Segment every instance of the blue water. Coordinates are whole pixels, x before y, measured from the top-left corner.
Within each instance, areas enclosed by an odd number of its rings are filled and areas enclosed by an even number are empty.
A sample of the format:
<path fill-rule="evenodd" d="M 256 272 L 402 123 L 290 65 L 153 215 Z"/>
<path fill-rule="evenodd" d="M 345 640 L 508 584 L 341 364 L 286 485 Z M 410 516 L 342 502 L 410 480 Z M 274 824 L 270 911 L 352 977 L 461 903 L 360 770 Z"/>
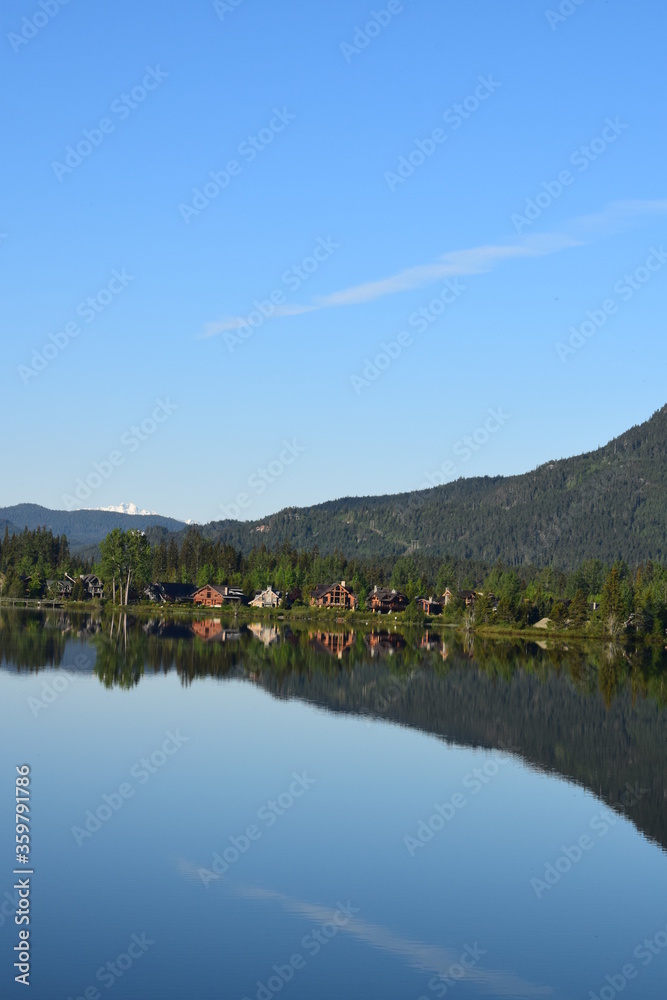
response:
<path fill-rule="evenodd" d="M 198 678 L 186 687 L 176 672 L 148 672 L 133 689 L 107 688 L 85 669 L 35 715 L 35 701 L 63 670 L 17 671 L 0 670 L 0 832 L 3 844 L 0 898 L 12 898 L 14 766 L 26 763 L 32 768 L 31 997 L 36 998 L 199 998 L 330 998 L 543 997 L 663 1000 L 667 994 L 667 856 L 662 845 L 580 783 L 526 762 L 519 750 L 461 746 L 388 719 L 332 711 L 298 698 L 276 698 L 248 677 Z M 24 995 L 13 981 L 12 952 L 18 930 L 3 909 L 0 919 L 1 996 Z M 86 644 L 83 639 L 64 654 L 65 667 Z M 547 887 L 545 869 L 559 862 L 555 880 Z M 631 978 L 620 971 L 630 963 L 636 972 Z M 583 836 L 587 850 L 571 851 Z"/>

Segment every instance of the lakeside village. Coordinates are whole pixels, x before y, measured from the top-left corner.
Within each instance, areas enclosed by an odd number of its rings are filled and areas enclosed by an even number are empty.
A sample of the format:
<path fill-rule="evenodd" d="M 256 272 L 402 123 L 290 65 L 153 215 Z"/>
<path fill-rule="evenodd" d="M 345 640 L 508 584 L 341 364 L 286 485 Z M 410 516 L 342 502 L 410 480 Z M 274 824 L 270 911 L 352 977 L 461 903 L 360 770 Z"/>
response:
<path fill-rule="evenodd" d="M 305 598 L 298 586 L 286 594 L 270 585 L 249 597 L 239 587 L 211 584 L 197 586 L 187 583 L 161 582 L 144 585 L 141 595 L 135 592 L 133 601 L 121 605 L 126 611 L 129 605 L 136 610 L 150 606 L 196 613 L 227 610 L 237 617 L 242 608 L 253 614 L 258 611 L 279 613 L 281 619 L 291 611 L 295 617 L 311 617 L 310 612 L 329 612 L 338 615 L 334 620 L 340 624 L 358 617 L 355 613 L 392 616 L 407 625 L 432 626 L 439 620 L 444 624 L 459 625 L 467 630 L 496 624 L 501 627 L 511 624 L 497 618 L 502 600 L 492 592 L 468 590 L 452 591 L 448 586 L 440 596 L 418 596 L 412 599 L 400 590 L 374 585 L 365 600 L 361 600 L 343 580 L 335 583 L 317 585 Z M 42 603 L 56 605 L 84 600 L 102 601 L 110 596 L 99 576 L 90 573 L 80 575 L 78 580 L 66 573 L 62 580 L 47 580 L 47 595 Z M 554 609 L 552 618 L 545 617 L 531 624 L 534 629 L 555 631 L 577 624 L 584 629 L 589 617 L 600 610 L 599 600 L 589 603 L 564 598 Z M 205 619 L 194 623 L 193 632 L 206 640 L 227 635 L 219 620 Z M 630 631 L 633 623 L 632 618 L 621 626 Z M 116 607 L 116 587 L 110 605 Z"/>
<path fill-rule="evenodd" d="M 291 609 L 296 603 L 303 603 L 301 590 L 296 588 L 286 595 L 270 585 L 250 597 L 237 587 L 209 584 L 199 587 L 185 583 L 157 582 L 144 587 L 142 596 L 149 604 L 190 606 L 196 609 L 222 609 L 226 607 L 236 611 L 243 606 L 264 610 Z M 412 604 L 427 617 L 441 616 L 444 607 L 457 600 L 465 606 L 472 607 L 478 595 L 472 591 L 461 591 L 456 595 L 448 588 L 440 598 L 417 596 L 412 603 L 407 595 L 395 589 L 384 588 L 375 585 L 365 602 L 365 610 L 377 614 L 404 613 Z M 344 580 L 336 583 L 319 585 L 309 594 L 309 607 L 347 612 L 362 610 L 359 599 Z M 71 600 L 83 590 L 84 599 L 103 599 L 105 592 L 104 582 L 94 574 L 83 574 L 77 579 L 65 573 L 64 580 L 47 580 L 48 598 Z M 498 599 L 493 595 L 487 595 L 497 610 Z"/>
<path fill-rule="evenodd" d="M 43 528 L 10 534 L 6 527 L 0 546 L 0 604 L 19 606 L 98 606 L 149 612 L 159 607 L 161 615 L 207 615 L 215 611 L 244 619 L 255 614 L 298 619 L 337 617 L 342 621 L 358 621 L 371 615 L 393 616 L 399 624 L 456 626 L 467 630 L 545 630 L 613 639 L 624 634 L 640 635 L 664 645 L 667 626 L 667 567 L 650 561 L 632 568 L 620 561 L 609 567 L 591 558 L 567 573 L 555 568 L 493 566 L 469 560 L 432 558 L 413 552 L 390 558 L 350 559 L 339 552 L 300 551 L 285 543 L 270 551 L 263 544 L 245 554 L 226 541 L 207 539 L 196 529 L 190 529 L 179 542 L 174 538 L 159 538 L 152 544 L 142 531 L 113 529 L 100 543 L 93 560 L 71 555 L 67 538 Z"/>

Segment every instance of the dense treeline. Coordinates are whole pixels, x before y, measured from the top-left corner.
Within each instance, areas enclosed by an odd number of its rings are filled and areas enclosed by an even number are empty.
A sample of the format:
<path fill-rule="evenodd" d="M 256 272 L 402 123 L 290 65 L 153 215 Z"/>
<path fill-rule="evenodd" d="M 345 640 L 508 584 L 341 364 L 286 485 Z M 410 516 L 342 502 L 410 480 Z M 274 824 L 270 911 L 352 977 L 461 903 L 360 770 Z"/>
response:
<path fill-rule="evenodd" d="M 71 557 L 67 538 L 63 535 L 54 536 L 50 530 L 43 529 L 29 530 L 10 535 L 6 526 L 0 549 L 0 585 L 2 596 L 15 598 L 34 597 L 43 597 L 47 590 L 47 580 L 64 576 L 65 572 L 80 573 L 87 571 L 85 565 Z"/>
<path fill-rule="evenodd" d="M 262 544 L 247 555 L 228 544 L 206 538 L 198 528 L 190 528 L 179 547 L 173 537 L 168 544 L 164 539 L 152 548 L 152 580 L 240 586 L 248 596 L 270 585 L 286 594 L 293 594 L 296 603 L 308 603 L 310 591 L 318 584 L 344 579 L 359 597 L 362 606 L 374 585 L 402 590 L 411 600 L 418 596 L 441 596 L 448 587 L 456 596 L 462 590 L 476 591 L 474 608 L 468 611 L 470 625 L 532 625 L 544 618 L 551 618 L 554 628 L 581 629 L 589 621 L 613 636 L 626 629 L 663 636 L 667 627 L 667 568 L 651 562 L 632 568 L 622 561 L 607 567 L 599 560 L 590 560 L 568 573 L 549 567 L 541 569 L 526 567 L 520 570 L 497 563 L 492 569 L 480 562 L 457 559 L 437 559 L 418 552 L 394 559 L 348 559 L 339 551 L 323 555 L 317 548 L 301 553 L 286 543 L 272 551 Z M 461 618 L 464 610 L 461 600 L 454 600 L 447 613 Z"/>
<path fill-rule="evenodd" d="M 469 626 L 531 626 L 548 617 L 552 628 L 566 631 L 592 629 L 613 637 L 627 631 L 664 638 L 667 627 L 667 567 L 651 561 L 632 567 L 621 560 L 608 567 L 599 560 L 588 560 L 571 573 L 552 568 L 512 567 L 457 558 L 439 559 L 418 551 L 397 558 L 351 559 L 338 551 L 325 555 L 316 548 L 302 552 L 285 543 L 273 550 L 262 544 L 246 554 L 223 541 L 212 541 L 197 527 L 191 527 L 179 546 L 174 537 L 151 546 L 141 531 L 122 532 L 116 528 L 101 545 L 103 556 L 95 571 L 105 583 L 105 597 L 123 603 L 142 599 L 145 585 L 152 582 L 181 582 L 202 586 L 208 583 L 240 587 L 248 597 L 272 584 L 298 606 L 309 603 L 310 591 L 318 585 L 344 579 L 358 597 L 362 608 L 374 586 L 396 588 L 413 601 L 418 595 L 441 597 L 448 587 L 455 597 L 444 611 L 450 619 L 463 621 Z M 60 577 L 66 572 L 75 577 L 91 568 L 71 559 L 66 538 L 44 530 L 25 531 L 14 536 L 6 534 L 0 546 L 0 580 L 4 597 L 45 596 L 47 580 Z M 462 590 L 474 591 L 474 605 L 468 607 L 459 596 Z M 73 596 L 83 600 L 82 588 L 76 587 Z"/>

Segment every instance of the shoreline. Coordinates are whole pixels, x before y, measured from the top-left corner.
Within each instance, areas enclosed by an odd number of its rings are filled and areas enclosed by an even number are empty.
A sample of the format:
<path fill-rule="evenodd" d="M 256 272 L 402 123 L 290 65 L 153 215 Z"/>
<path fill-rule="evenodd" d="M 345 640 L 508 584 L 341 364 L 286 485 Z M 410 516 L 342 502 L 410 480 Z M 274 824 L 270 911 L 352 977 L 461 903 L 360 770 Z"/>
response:
<path fill-rule="evenodd" d="M 591 642 L 607 644 L 611 642 L 623 644 L 631 640 L 642 640 L 645 644 L 667 647 L 667 638 L 650 633 L 640 635 L 624 632 L 617 636 L 611 636 L 596 629 L 567 629 L 561 630 L 511 625 L 482 625 L 466 629 L 460 621 L 443 619 L 439 616 L 418 621 L 405 620 L 403 613 L 387 614 L 359 611 L 343 611 L 331 608 L 294 607 L 289 609 L 262 609 L 250 608 L 246 605 L 234 610 L 228 606 L 203 608 L 186 605 L 145 604 L 113 605 L 109 601 L 59 602 L 5 598 L 0 600 L 0 608 L 9 608 L 14 610 L 67 611 L 79 614 L 99 613 L 106 617 L 117 614 L 144 618 L 157 616 L 174 620 L 219 620 L 229 625 L 262 622 L 287 625 L 291 623 L 307 626 L 326 626 L 333 630 L 347 629 L 360 631 L 393 630 L 404 632 L 413 631 L 466 634 L 482 639 L 502 640 L 506 639 L 536 642 Z"/>

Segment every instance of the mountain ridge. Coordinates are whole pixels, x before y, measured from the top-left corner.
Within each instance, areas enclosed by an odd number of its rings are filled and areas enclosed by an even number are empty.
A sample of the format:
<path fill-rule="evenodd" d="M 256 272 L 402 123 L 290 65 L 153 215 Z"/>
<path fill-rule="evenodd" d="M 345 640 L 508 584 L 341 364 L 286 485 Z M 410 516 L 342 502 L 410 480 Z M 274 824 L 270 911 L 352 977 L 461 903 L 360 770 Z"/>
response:
<path fill-rule="evenodd" d="M 622 558 L 631 564 L 648 560 L 667 561 L 667 406 L 597 449 L 573 457 L 548 461 L 531 471 L 513 476 L 461 478 L 445 485 L 399 494 L 341 498 L 306 507 L 289 507 L 256 521 L 221 520 L 195 527 L 206 538 L 227 543 L 244 552 L 264 543 L 270 548 L 287 543 L 299 549 L 318 547 L 323 554 L 338 549 L 349 558 L 397 558 L 417 552 L 428 557 L 473 559 L 488 563 L 499 560 L 509 565 L 552 565 L 569 571 L 590 558 L 610 563 Z M 141 527 L 153 542 L 175 535 L 181 541 L 190 529 L 184 522 L 159 515 L 144 516 L 100 511 L 53 512 L 37 505 L 24 504 L 0 509 L 0 528 L 6 521 L 17 528 L 44 526 L 68 536 L 72 549 L 97 544 L 112 527 Z"/>
<path fill-rule="evenodd" d="M 176 532 L 185 527 L 185 522 L 161 515 L 134 514 L 98 509 L 86 509 L 69 511 L 51 510 L 40 505 L 29 503 L 0 508 L 0 528 L 3 532 L 6 525 L 11 533 L 20 531 L 26 527 L 32 530 L 43 527 L 52 531 L 54 535 L 66 535 L 72 551 L 97 544 L 111 531 L 117 527 L 127 530 L 131 528 L 140 528 L 144 530 L 157 527 Z"/>
<path fill-rule="evenodd" d="M 245 551 L 263 542 L 271 547 L 287 542 L 301 549 L 317 545 L 323 553 L 338 548 L 348 557 L 399 557 L 417 551 L 428 556 L 476 559 L 490 563 L 500 560 L 510 565 L 553 565 L 570 570 L 592 557 L 611 563 L 620 558 L 630 562 L 667 559 L 667 406 L 597 449 L 573 457 L 548 461 L 526 474 L 462 478 L 442 486 L 394 495 L 340 498 L 306 508 L 290 507 L 254 522 L 218 521 L 201 527 L 204 536 L 225 541 Z"/>

